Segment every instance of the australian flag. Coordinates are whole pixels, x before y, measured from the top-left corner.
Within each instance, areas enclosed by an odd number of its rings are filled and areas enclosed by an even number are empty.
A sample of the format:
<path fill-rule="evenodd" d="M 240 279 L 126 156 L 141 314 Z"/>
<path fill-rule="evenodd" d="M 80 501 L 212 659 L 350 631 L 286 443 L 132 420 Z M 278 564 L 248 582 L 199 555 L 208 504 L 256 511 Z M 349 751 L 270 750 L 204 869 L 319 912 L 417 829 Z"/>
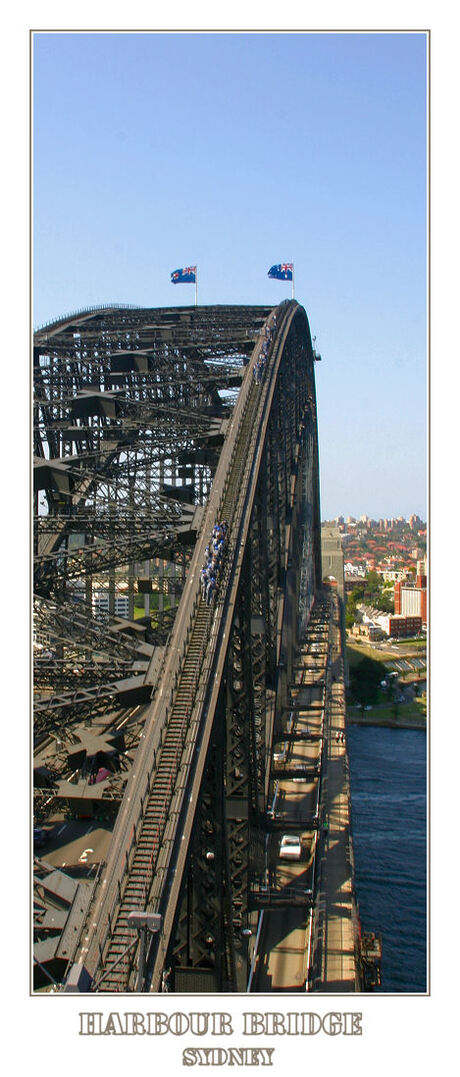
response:
<path fill-rule="evenodd" d="M 293 263 L 287 263 L 283 264 L 273 265 L 268 272 L 268 277 L 271 279 L 283 280 L 288 281 L 292 281 L 293 277 Z"/>
<path fill-rule="evenodd" d="M 197 266 L 190 266 L 185 268 L 177 269 L 171 273 L 171 282 L 175 284 L 180 283 L 196 283 L 196 274 Z"/>

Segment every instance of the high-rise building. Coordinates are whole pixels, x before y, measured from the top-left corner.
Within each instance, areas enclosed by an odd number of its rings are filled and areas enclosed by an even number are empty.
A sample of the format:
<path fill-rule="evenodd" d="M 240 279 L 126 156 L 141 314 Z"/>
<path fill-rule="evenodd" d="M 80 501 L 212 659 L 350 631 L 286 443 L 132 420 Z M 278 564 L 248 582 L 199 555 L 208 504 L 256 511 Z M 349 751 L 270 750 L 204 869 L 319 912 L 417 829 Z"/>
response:
<path fill-rule="evenodd" d="M 103 613 L 108 613 L 109 609 L 109 595 L 107 590 L 94 590 L 92 600 L 94 610 Z M 129 615 L 129 599 L 127 595 L 116 594 L 115 599 L 115 616 L 127 618 Z"/>

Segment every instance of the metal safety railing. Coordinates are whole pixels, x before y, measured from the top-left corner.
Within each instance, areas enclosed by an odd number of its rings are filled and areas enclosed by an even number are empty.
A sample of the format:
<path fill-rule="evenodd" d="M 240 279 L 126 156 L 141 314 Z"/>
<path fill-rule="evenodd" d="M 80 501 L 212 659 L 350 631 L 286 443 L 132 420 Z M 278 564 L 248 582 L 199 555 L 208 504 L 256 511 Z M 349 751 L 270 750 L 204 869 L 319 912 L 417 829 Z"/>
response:
<path fill-rule="evenodd" d="M 60 316 L 58 320 L 54 319 L 43 323 L 37 326 L 33 332 L 40 332 L 52 326 L 58 326 L 73 318 L 81 316 L 85 314 L 97 313 L 98 311 L 105 310 L 116 309 L 121 310 L 125 309 L 132 310 L 139 310 L 143 309 L 139 304 L 132 304 L 120 301 L 115 301 L 77 309 Z"/>

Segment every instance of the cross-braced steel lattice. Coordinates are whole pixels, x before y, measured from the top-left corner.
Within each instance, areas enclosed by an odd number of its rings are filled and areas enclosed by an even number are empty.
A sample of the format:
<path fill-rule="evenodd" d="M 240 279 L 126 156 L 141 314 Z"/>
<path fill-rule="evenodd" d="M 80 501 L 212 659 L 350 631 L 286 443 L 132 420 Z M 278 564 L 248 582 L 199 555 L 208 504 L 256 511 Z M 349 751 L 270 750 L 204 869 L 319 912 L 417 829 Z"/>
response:
<path fill-rule="evenodd" d="M 270 751 L 285 700 L 299 630 L 305 624 L 320 577 L 319 504 L 314 359 L 306 313 L 294 300 L 277 308 L 223 307 L 164 310 L 109 309 L 75 316 L 36 334 L 34 357 L 36 670 L 36 712 L 39 731 L 68 729 L 86 715 L 92 697 L 112 707 L 130 699 L 142 701 L 143 737 L 123 798 L 108 855 L 84 930 L 88 935 L 68 985 L 77 984 L 83 967 L 93 991 L 130 990 L 138 980 L 137 955 L 126 921 L 130 908 L 146 908 L 162 914 L 162 934 L 152 940 L 144 973 L 145 986 L 158 991 L 166 981 L 172 990 L 243 990 L 247 973 L 248 939 L 256 918 L 250 892 L 263 876 Z M 200 571 L 212 525 L 224 519 L 225 549 L 211 602 L 201 593 Z"/>

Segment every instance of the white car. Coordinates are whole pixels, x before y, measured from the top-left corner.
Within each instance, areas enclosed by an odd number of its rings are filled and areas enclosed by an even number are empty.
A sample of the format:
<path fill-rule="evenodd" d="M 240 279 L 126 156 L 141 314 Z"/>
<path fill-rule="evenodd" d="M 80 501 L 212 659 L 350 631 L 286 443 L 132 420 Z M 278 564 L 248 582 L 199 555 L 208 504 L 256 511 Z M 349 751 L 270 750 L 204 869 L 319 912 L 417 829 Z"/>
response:
<path fill-rule="evenodd" d="M 301 841 L 299 836 L 285 835 L 281 838 L 280 849 L 280 859 L 300 860 L 302 853 Z"/>

